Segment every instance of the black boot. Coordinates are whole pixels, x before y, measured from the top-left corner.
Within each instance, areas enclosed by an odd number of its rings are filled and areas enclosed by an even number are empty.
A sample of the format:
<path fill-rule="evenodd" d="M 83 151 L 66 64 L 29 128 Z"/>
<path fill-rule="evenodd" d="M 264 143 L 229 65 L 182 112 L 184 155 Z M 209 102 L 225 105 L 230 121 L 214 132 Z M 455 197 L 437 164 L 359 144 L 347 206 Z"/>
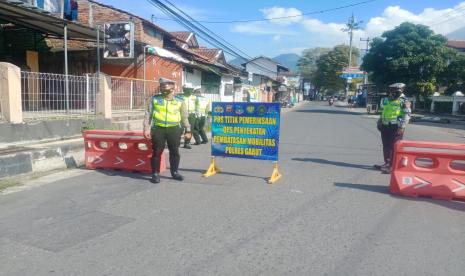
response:
<path fill-rule="evenodd" d="M 187 149 L 192 149 L 191 145 L 188 143 L 184 143 L 184 148 Z"/>
<path fill-rule="evenodd" d="M 183 181 L 184 179 L 184 177 L 176 171 L 175 171 L 171 173 L 172 177 L 174 180 Z"/>
<path fill-rule="evenodd" d="M 154 184 L 159 183 L 160 183 L 160 178 L 159 173 L 153 173 L 151 178 L 150 181 L 152 183 L 156 183 Z"/>

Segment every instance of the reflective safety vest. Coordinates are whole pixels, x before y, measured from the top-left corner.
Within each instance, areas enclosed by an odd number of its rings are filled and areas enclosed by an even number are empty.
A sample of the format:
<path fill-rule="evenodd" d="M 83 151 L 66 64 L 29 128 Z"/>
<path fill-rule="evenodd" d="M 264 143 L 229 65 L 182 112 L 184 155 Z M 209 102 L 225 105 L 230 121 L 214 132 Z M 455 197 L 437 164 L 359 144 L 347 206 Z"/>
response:
<path fill-rule="evenodd" d="M 161 95 L 153 98 L 152 121 L 153 125 L 157 126 L 166 127 L 172 127 L 180 125 L 181 117 L 181 109 L 182 101 L 176 98 L 169 100 L 164 99 Z"/>
<path fill-rule="evenodd" d="M 193 95 L 189 95 L 191 96 L 180 96 L 182 97 L 179 97 L 183 99 L 185 103 L 189 114 L 196 113 L 198 109 L 198 106 L 197 97 Z"/>
<path fill-rule="evenodd" d="M 399 99 L 390 101 L 388 100 L 384 102 L 384 104 L 381 116 L 382 123 L 386 124 L 391 123 L 391 124 L 398 123 L 399 117 L 402 117 L 404 114 L 403 110 L 403 106 L 404 102 L 402 100 Z"/>
<path fill-rule="evenodd" d="M 202 96 L 198 96 L 197 98 L 198 102 L 199 114 L 202 116 L 206 116 L 209 111 L 210 107 L 210 103 L 208 99 Z"/>

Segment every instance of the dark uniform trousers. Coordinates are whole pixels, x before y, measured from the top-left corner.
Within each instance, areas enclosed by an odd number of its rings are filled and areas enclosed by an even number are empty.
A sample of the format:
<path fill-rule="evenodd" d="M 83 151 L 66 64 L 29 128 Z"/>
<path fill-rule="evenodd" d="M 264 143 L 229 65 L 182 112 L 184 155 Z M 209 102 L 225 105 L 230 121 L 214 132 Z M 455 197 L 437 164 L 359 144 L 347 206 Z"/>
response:
<path fill-rule="evenodd" d="M 194 139 L 196 144 L 198 144 L 201 142 L 199 132 L 199 118 L 196 117 L 196 115 L 191 113 L 188 118 L 190 126 L 191 126 L 192 135 Z M 184 143 L 189 144 L 191 139 L 189 139 L 184 141 L 186 142 Z"/>
<path fill-rule="evenodd" d="M 180 138 L 182 134 L 182 129 L 180 126 L 168 127 L 163 127 L 155 126 L 151 128 L 151 133 L 152 145 L 153 153 L 151 161 L 152 167 L 152 173 L 160 173 L 161 156 L 165 148 L 165 144 L 168 144 L 169 154 L 170 169 L 171 173 L 177 172 L 179 166 L 180 160 L 179 148 L 180 144 Z"/>
<path fill-rule="evenodd" d="M 392 165 L 393 159 L 394 146 L 397 141 L 402 140 L 403 136 L 402 134 L 398 134 L 398 130 L 399 128 L 397 124 L 391 124 L 387 125 L 382 125 L 381 128 L 381 135 L 383 147 L 383 151 L 384 159 L 385 163 L 390 164 Z"/>
<path fill-rule="evenodd" d="M 205 131 L 206 117 L 207 116 L 200 116 L 202 117 L 198 118 L 198 132 L 200 135 L 203 143 L 204 141 L 204 143 L 208 142 L 208 138 Z"/>

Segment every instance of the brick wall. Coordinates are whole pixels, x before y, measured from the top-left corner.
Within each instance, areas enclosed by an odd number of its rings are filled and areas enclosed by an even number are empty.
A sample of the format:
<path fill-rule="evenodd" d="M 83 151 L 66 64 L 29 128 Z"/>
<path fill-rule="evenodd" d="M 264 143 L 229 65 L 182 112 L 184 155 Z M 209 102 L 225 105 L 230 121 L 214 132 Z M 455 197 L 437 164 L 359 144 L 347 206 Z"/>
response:
<path fill-rule="evenodd" d="M 78 22 L 84 25 L 94 27 L 100 24 L 121 21 L 130 21 L 134 22 L 135 32 L 135 40 L 141 42 L 156 46 L 162 47 L 163 43 L 163 36 L 160 31 L 148 24 L 143 23 L 142 19 L 116 9 L 103 5 L 85 0 L 78 0 L 79 9 L 78 10 Z M 89 20 L 90 15 L 92 13 L 91 20 Z"/>
<path fill-rule="evenodd" d="M 182 65 L 160 57 L 156 56 L 147 56 L 146 63 L 146 80 L 158 81 L 160 77 L 168 78 L 176 82 L 176 91 L 181 91 L 182 85 L 182 76 L 183 67 Z M 129 78 L 144 79 L 144 73 L 143 60 L 138 63 L 129 65 L 125 65 L 103 64 L 101 67 L 101 71 L 106 74 L 114 76 L 119 76 Z"/>

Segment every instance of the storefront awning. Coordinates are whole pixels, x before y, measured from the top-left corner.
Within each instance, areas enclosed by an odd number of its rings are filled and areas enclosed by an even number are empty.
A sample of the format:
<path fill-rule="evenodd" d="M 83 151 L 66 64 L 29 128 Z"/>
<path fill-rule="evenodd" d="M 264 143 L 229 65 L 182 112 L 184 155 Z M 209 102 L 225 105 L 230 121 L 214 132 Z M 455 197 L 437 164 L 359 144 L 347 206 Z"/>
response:
<path fill-rule="evenodd" d="M 192 65 L 191 63 L 191 66 L 201 70 L 204 71 L 216 74 L 216 75 L 220 76 L 222 75 L 219 69 L 214 68 L 214 67 L 202 64 L 194 61 Z"/>
<path fill-rule="evenodd" d="M 64 37 L 64 24 L 67 24 L 68 38 L 83 39 L 89 39 L 96 40 L 96 30 L 92 28 L 88 27 L 53 16 L 49 13 L 36 7 L 32 6 L 20 1 L 14 0 L 0 0 L 0 20 L 23 26 L 43 33 L 57 35 L 55 36 Z"/>
<path fill-rule="evenodd" d="M 190 64 L 190 62 L 179 55 L 176 54 L 163 48 L 162 48 L 155 46 L 149 46 L 147 50 L 149 52 L 148 53 L 152 54 L 168 59 L 181 63 L 186 64 Z"/>

